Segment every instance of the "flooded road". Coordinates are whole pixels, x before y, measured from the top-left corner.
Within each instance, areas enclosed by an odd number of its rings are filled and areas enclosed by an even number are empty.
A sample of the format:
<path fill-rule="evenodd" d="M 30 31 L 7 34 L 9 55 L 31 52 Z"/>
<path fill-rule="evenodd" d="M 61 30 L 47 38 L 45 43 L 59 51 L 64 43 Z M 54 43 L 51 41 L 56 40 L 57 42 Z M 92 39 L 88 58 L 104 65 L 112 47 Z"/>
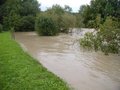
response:
<path fill-rule="evenodd" d="M 59 36 L 47 37 L 43 36 L 39 36 L 34 32 L 17 32 L 15 35 L 16 39 L 26 51 L 27 51 L 41 63 L 50 71 L 52 72 L 63 79 L 75 90 L 120 90 L 120 56 L 116 55 L 112 55 L 106 56 L 102 53 L 98 52 L 83 50 L 85 49 L 80 48 L 78 40 L 82 34 L 81 32 L 69 34 L 70 35 L 60 34 Z"/>

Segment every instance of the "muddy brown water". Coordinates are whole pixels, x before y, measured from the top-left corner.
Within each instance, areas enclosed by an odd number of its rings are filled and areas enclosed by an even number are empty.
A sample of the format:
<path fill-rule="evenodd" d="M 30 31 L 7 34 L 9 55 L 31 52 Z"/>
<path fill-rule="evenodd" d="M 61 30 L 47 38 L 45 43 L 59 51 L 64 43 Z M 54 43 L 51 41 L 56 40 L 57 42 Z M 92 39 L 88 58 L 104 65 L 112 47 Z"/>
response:
<path fill-rule="evenodd" d="M 60 34 L 59 36 L 47 37 L 43 36 L 39 36 L 34 32 L 16 32 L 15 35 L 16 40 L 19 42 L 24 49 L 41 63 L 50 71 L 52 72 L 66 81 L 72 89 L 77 90 L 120 90 L 120 56 L 111 54 L 109 56 L 105 56 L 103 53 L 99 52 L 90 51 L 80 48 L 79 43 L 78 41 L 82 34 L 81 32 L 69 34 L 68 35 L 64 34 Z"/>

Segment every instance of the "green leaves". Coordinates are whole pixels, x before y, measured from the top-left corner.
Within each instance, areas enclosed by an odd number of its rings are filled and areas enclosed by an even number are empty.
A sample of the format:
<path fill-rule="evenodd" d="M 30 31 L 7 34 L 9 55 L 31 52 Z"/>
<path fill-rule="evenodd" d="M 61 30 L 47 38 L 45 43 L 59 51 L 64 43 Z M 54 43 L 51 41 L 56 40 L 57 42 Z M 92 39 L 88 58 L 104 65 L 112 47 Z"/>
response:
<path fill-rule="evenodd" d="M 32 31 L 34 30 L 35 20 L 36 14 L 39 13 L 40 9 L 39 10 L 39 5 L 37 1 L 38 0 L 6 0 L 6 2 L 1 6 L 0 7 L 0 23 L 2 23 L 4 27 L 4 30 L 10 30 L 11 27 L 14 27 L 15 31 Z"/>
<path fill-rule="evenodd" d="M 111 53 L 120 53 L 120 30 L 118 26 L 120 25 L 116 24 L 119 22 L 116 21 L 112 19 L 114 18 L 108 17 L 107 18 L 103 25 L 101 25 L 99 30 L 96 31 L 96 34 L 93 33 L 95 32 L 91 33 L 86 33 L 84 38 L 80 40 L 80 44 L 84 47 L 86 48 L 90 48 L 96 50 L 100 50 L 106 54 Z"/>
<path fill-rule="evenodd" d="M 1 23 L 0 26 L 0 34 L 3 30 L 3 27 Z"/>
<path fill-rule="evenodd" d="M 35 24 L 36 31 L 37 31 L 39 35 L 52 36 L 58 34 L 58 30 L 57 25 L 52 16 L 48 15 L 50 16 L 43 14 L 39 16 L 38 16 L 36 20 L 36 26 Z"/>
<path fill-rule="evenodd" d="M 119 10 L 120 6 L 120 0 L 91 0 L 91 1 L 90 5 L 85 5 L 81 6 L 80 11 L 79 9 L 79 14 L 82 16 L 83 20 L 83 24 L 85 24 L 85 27 L 96 28 L 96 24 L 98 27 L 96 20 L 97 17 L 98 19 L 98 14 L 100 16 L 101 20 L 100 24 L 101 23 L 102 25 L 105 20 L 107 16 L 111 16 L 113 17 L 120 18 L 120 8 Z"/>

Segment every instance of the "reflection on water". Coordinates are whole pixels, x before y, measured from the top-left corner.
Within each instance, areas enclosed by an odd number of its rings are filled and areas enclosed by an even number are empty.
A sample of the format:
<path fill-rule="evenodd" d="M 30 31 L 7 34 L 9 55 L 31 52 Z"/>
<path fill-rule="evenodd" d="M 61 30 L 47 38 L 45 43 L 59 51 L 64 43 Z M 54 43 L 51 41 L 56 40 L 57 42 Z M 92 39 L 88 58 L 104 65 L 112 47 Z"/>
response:
<path fill-rule="evenodd" d="M 54 73 L 62 78 L 72 87 L 76 90 L 120 90 L 120 56 L 116 55 L 112 55 L 106 56 L 102 53 L 100 52 L 88 51 L 81 48 L 80 48 L 78 40 L 84 34 L 83 29 L 82 30 L 78 30 L 78 31 L 69 35 L 61 34 L 58 36 L 48 37 L 42 36 L 38 37 L 36 33 L 32 32 L 28 32 L 16 33 L 16 40 L 20 42 L 25 49 L 34 57 L 38 59 L 44 66 Z"/>

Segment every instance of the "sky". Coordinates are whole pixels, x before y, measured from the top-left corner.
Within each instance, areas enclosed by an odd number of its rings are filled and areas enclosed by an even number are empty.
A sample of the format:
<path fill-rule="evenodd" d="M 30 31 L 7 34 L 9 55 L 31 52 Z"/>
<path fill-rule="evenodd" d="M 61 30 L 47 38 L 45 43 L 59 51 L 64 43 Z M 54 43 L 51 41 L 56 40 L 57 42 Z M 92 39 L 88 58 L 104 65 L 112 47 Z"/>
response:
<path fill-rule="evenodd" d="M 45 11 L 48 7 L 52 7 L 52 5 L 58 4 L 63 7 L 65 6 L 63 5 L 68 5 L 72 8 L 73 12 L 78 12 L 79 9 L 81 5 L 85 5 L 90 3 L 91 0 L 38 0 L 38 2 L 42 5 L 40 7 L 42 11 Z"/>

